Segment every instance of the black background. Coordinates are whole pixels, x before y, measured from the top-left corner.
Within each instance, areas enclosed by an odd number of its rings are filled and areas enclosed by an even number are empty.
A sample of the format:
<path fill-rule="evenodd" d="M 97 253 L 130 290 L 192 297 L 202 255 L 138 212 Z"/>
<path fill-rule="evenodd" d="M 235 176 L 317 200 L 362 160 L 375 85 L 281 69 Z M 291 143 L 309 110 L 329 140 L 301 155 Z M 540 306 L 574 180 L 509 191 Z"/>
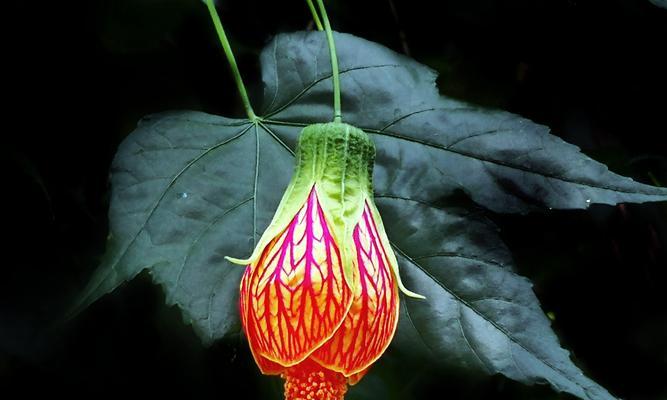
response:
<path fill-rule="evenodd" d="M 0 394 L 68 396 L 169 395 L 203 398 L 266 398 L 280 389 L 279 380 L 259 377 L 242 339 L 203 349 L 191 329 L 181 323 L 178 310 L 164 306 L 163 293 L 143 275 L 95 304 L 85 313 L 61 327 L 54 322 L 91 273 L 103 253 L 107 232 L 108 168 L 116 148 L 142 115 L 169 109 L 193 109 L 230 116 L 242 116 L 241 106 L 204 6 L 199 0 L 91 0 L 42 2 L 8 1 L 3 16 L 3 143 L 2 147 L 4 255 L 0 277 Z M 329 6 L 334 28 L 373 40 L 410 55 L 440 72 L 439 85 L 444 94 L 487 106 L 509 110 L 550 126 L 557 134 L 616 171 L 645 183 L 667 185 L 667 60 L 667 12 L 646 1 L 506 0 L 393 1 L 383 0 L 338 0 Z M 525 216 L 492 215 L 517 259 L 520 272 L 533 280 L 544 309 L 555 315 L 554 328 L 586 373 L 620 397 L 631 399 L 667 399 L 667 311 L 667 203 L 646 205 L 594 206 L 588 211 L 553 211 Z M 358 392 L 375 392 L 377 398 L 420 399 L 436 397 L 476 399 L 570 398 L 543 387 L 526 387 L 501 378 L 463 377 L 425 365 L 403 365 L 404 356 L 390 349 Z M 303 1 L 220 1 L 219 10 L 247 82 L 259 83 L 258 53 L 274 34 L 308 28 L 309 15 Z"/>

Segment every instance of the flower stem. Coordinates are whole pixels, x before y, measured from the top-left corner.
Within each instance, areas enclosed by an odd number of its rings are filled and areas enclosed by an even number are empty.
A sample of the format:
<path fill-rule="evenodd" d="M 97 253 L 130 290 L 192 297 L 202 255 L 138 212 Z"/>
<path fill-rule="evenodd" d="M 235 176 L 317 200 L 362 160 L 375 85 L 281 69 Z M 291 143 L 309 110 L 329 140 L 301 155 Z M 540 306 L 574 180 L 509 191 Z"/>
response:
<path fill-rule="evenodd" d="M 326 33 L 330 54 L 332 70 L 334 102 L 334 122 L 342 123 L 340 84 L 337 54 L 333 35 L 327 14 L 322 0 L 317 0 Z"/>
<path fill-rule="evenodd" d="M 311 13 L 313 17 L 313 20 L 315 24 L 318 31 L 322 31 L 323 27 L 312 0 L 306 0 Z"/>
<path fill-rule="evenodd" d="M 214 0 L 204 0 L 218 35 L 220 42 L 222 46 L 236 83 L 237 88 L 245 109 L 248 118 L 252 121 L 256 121 L 259 119 L 255 114 L 248 97 L 246 89 L 241 76 L 233 53 L 214 4 Z"/>

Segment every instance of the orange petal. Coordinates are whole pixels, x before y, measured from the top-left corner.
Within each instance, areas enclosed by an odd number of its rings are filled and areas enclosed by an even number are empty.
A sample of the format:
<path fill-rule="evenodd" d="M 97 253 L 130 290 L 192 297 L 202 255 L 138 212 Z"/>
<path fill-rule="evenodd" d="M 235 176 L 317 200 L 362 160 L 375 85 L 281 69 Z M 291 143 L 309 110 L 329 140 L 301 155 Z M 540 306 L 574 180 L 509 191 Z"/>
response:
<path fill-rule="evenodd" d="M 378 229 L 367 203 L 360 221 L 354 229 L 353 236 L 355 247 L 355 270 L 359 270 L 355 275 L 354 301 L 344 322 L 333 337 L 328 342 L 313 353 L 312 357 L 323 366 L 342 373 L 348 377 L 363 371 L 382 355 L 393 337 L 398 322 L 398 287 L 387 254 L 378 234 Z M 362 377 L 356 377 L 355 383 Z"/>
<path fill-rule="evenodd" d="M 256 361 L 262 368 L 263 358 L 286 367 L 299 363 L 330 338 L 343 321 L 352 301 L 352 293 L 344 278 L 340 253 L 332 235 L 313 187 L 306 203 L 283 231 L 266 246 L 257 262 L 249 266 L 241 284 L 241 304 L 242 322 Z M 275 371 L 270 365 L 267 370 Z"/>
<path fill-rule="evenodd" d="M 278 375 L 284 372 L 285 368 L 281 365 L 267 359 L 260 355 L 256 354 L 252 346 L 250 346 L 253 357 L 261 372 L 266 375 Z M 247 329 L 248 320 L 246 310 L 246 302 L 248 290 L 247 285 L 249 281 L 252 269 L 251 270 L 250 266 L 246 268 L 241 280 L 240 291 L 241 295 L 240 308 L 240 314 L 242 321 L 242 325 L 247 332 Z"/>
<path fill-rule="evenodd" d="M 370 367 L 367 367 L 367 368 L 361 371 L 351 375 L 347 377 L 348 383 L 350 385 L 356 385 L 366 374 L 369 371 Z"/>

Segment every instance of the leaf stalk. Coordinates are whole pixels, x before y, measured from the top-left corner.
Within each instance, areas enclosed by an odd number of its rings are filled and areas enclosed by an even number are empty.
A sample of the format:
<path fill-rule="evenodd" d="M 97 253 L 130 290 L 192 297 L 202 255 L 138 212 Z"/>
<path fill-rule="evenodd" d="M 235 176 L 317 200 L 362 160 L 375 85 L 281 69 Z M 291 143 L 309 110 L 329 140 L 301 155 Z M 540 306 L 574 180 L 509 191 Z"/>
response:
<path fill-rule="evenodd" d="M 259 120 L 254 111 L 251 104 L 244 84 L 232 50 L 226 35 L 219 16 L 216 10 L 215 5 L 213 0 L 204 0 L 214 25 L 228 62 L 246 113 L 249 119 L 253 122 Z"/>
<path fill-rule="evenodd" d="M 335 44 L 332 31 L 326 11 L 322 0 L 317 0 L 320 12 L 323 21 L 330 53 L 331 65 L 332 69 L 334 104 L 334 117 L 333 121 L 338 123 L 342 122 L 341 102 L 340 83 L 338 62 Z"/>
<path fill-rule="evenodd" d="M 312 1 L 313 0 L 306 0 L 308 6 L 313 18 L 313 20 L 318 31 L 323 31 L 323 26 L 316 9 Z"/>

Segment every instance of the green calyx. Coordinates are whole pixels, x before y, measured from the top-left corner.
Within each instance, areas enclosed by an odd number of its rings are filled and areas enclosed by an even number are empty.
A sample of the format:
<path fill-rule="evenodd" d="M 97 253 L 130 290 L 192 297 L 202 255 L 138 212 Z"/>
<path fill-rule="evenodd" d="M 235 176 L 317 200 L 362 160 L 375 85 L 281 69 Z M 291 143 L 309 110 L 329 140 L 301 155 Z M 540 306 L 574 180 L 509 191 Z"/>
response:
<path fill-rule="evenodd" d="M 330 229 L 339 248 L 341 254 L 345 276 L 349 286 L 353 288 L 353 231 L 360 219 L 367 201 L 380 232 L 380 239 L 384 244 L 400 290 L 409 297 L 425 298 L 405 288 L 400 278 L 397 261 L 383 227 L 381 218 L 373 200 L 372 178 L 375 155 L 375 145 L 363 130 L 344 123 L 332 122 L 309 125 L 302 130 L 298 143 L 294 173 L 270 224 L 258 242 L 250 258 L 244 260 L 226 257 L 231 262 L 242 265 L 252 264 L 260 257 L 266 245 L 284 230 L 304 205 L 312 189 L 315 189 Z"/>
<path fill-rule="evenodd" d="M 266 245 L 284 230 L 305 203 L 311 190 L 315 187 L 317 195 L 335 239 L 339 246 L 345 267 L 345 275 L 351 285 L 352 251 L 352 232 L 362 213 L 366 199 L 372 199 L 372 174 L 376 147 L 364 131 L 349 124 L 332 122 L 309 125 L 302 130 L 297 147 L 295 171 L 269 226 L 260 239 L 251 257 L 247 259 L 238 259 L 227 257 L 228 261 L 243 265 L 251 264 L 258 258 Z"/>
<path fill-rule="evenodd" d="M 302 130 L 297 150 L 297 164 L 295 170 L 294 180 L 297 185 L 301 182 L 312 182 L 317 184 L 319 197 L 327 197 L 341 206 L 359 201 L 361 197 L 372 193 L 372 178 L 375 153 L 375 146 L 364 131 L 348 124 L 332 122 L 307 126 Z M 336 212 L 338 205 L 331 204 L 329 210 L 334 218 L 350 217 L 351 210 Z"/>
<path fill-rule="evenodd" d="M 297 164 L 295 174 L 296 186 L 303 182 L 306 187 L 311 187 L 310 181 L 315 185 L 318 197 L 340 250 L 346 278 L 350 287 L 354 287 L 352 282 L 353 270 L 353 230 L 362 215 L 366 199 L 372 199 L 372 178 L 376 147 L 364 131 L 348 124 L 334 122 L 308 126 L 302 131 L 297 152 Z"/>

